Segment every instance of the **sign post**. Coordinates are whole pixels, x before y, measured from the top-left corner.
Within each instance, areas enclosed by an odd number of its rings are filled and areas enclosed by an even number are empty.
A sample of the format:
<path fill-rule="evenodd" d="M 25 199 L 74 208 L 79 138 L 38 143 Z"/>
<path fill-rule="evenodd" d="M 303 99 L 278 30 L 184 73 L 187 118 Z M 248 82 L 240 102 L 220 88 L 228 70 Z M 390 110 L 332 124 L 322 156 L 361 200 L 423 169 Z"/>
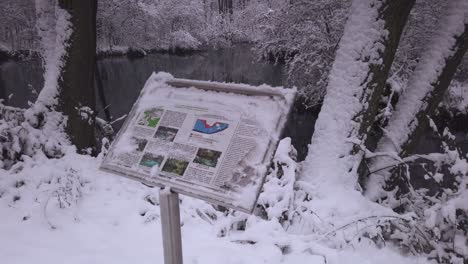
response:
<path fill-rule="evenodd" d="M 157 73 L 150 77 L 99 168 L 105 171 L 139 181 L 149 186 L 156 186 L 164 189 L 160 190 L 160 204 L 164 260 L 165 264 L 183 264 L 179 203 L 178 193 L 207 201 L 212 204 L 219 205 L 247 213 L 252 213 L 255 208 L 268 168 L 294 102 L 296 89 L 275 88 L 264 85 L 257 87 L 246 85 L 177 79 L 166 73 Z"/>
<path fill-rule="evenodd" d="M 164 255 L 164 264 L 182 264 L 183 262 L 180 219 L 179 198 L 178 194 L 176 192 L 172 192 L 169 188 L 165 188 L 160 190 L 159 195 L 160 206 L 161 220 L 162 236 Z"/>

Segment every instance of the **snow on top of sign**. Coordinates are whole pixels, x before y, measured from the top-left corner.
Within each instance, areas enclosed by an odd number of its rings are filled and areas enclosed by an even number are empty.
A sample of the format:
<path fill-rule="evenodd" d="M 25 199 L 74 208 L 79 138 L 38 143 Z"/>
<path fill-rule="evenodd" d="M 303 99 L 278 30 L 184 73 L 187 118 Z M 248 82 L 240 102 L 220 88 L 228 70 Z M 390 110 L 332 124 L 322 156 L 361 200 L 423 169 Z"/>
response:
<path fill-rule="evenodd" d="M 116 154 L 121 154 L 131 152 L 136 150 L 137 148 L 137 143 L 132 137 L 131 133 L 128 131 L 126 131 L 120 138 L 116 144 L 114 148 L 115 155 Z"/>
<path fill-rule="evenodd" d="M 253 208 L 255 205 L 259 192 L 258 188 L 261 188 L 261 183 L 257 182 L 254 184 L 252 184 L 242 188 L 239 193 L 238 192 L 235 196 L 235 201 L 232 203 L 237 206 L 244 206 L 248 205 Z M 261 164 L 254 167 L 257 174 L 258 175 L 266 175 L 268 169 L 267 168 L 267 164 Z M 258 181 L 262 179 L 259 177 L 254 178 Z"/>
<path fill-rule="evenodd" d="M 297 90 L 295 87 L 290 88 L 286 88 L 279 86 L 273 87 L 266 84 L 262 84 L 257 86 L 247 85 L 249 84 L 229 83 L 220 82 L 183 79 L 176 78 L 169 73 L 165 72 L 158 72 L 151 75 L 146 82 L 144 87 L 152 86 L 156 83 L 165 83 L 173 81 L 190 83 L 200 85 L 216 87 L 220 88 L 224 87 L 228 87 L 233 88 L 238 90 L 251 91 L 256 91 L 264 94 L 268 93 L 273 95 L 282 96 L 288 103 L 292 103 L 296 94 Z"/>

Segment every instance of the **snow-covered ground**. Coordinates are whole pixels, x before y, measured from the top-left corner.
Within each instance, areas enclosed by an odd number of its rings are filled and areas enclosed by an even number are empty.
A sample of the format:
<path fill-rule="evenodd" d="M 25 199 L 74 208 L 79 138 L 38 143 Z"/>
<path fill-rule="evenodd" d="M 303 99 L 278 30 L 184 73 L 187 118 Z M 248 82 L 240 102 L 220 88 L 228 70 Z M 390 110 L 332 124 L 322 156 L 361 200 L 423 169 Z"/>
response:
<path fill-rule="evenodd" d="M 71 263 L 141 263 L 163 263 L 157 189 L 147 187 L 137 182 L 97 170 L 103 156 L 95 158 L 77 154 L 71 146 L 65 156 L 59 159 L 49 159 L 39 156 L 16 165 L 10 171 L 0 170 L 0 262 L 7 264 L 34 263 L 38 264 Z M 181 210 L 184 262 L 205 264 L 218 263 L 246 264 L 261 263 L 306 263 L 310 264 L 333 263 L 427 263 L 422 259 L 404 257 L 390 248 L 379 249 L 364 240 L 342 249 L 334 249 L 326 246 L 327 242 L 323 237 L 287 232 L 276 219 L 264 220 L 256 216 L 248 216 L 242 213 L 227 213 L 218 212 L 205 202 L 182 196 Z M 247 219 L 244 230 L 231 230 L 231 226 L 241 219 Z M 284 158 L 285 153 L 278 153 L 277 158 Z M 289 150 L 283 147 L 281 151 Z"/>

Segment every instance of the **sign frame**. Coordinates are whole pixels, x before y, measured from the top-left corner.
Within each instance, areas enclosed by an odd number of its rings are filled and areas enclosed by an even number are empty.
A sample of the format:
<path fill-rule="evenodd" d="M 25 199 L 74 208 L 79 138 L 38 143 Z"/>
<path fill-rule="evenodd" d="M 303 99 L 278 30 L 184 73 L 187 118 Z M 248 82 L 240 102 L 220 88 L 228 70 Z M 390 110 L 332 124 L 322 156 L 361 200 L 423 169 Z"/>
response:
<path fill-rule="evenodd" d="M 101 170 L 114 174 L 138 181 L 148 186 L 164 188 L 169 187 L 173 192 L 182 194 L 206 201 L 212 204 L 218 205 L 247 213 L 252 214 L 254 210 L 267 175 L 267 169 L 259 176 L 260 181 L 258 185 L 259 189 L 256 192 L 251 210 L 246 210 L 245 208 L 224 202 L 222 196 L 217 196 L 216 194 L 204 195 L 187 190 L 180 186 L 162 179 L 158 180 L 162 183 L 152 182 L 142 178 L 138 172 L 122 171 L 118 166 L 105 164 L 103 162 L 100 167 Z M 283 93 L 272 87 L 266 86 L 262 87 L 261 89 L 247 85 L 231 83 L 224 83 L 203 81 L 184 79 L 172 78 L 165 81 L 166 84 L 175 88 L 189 88 L 193 87 L 201 90 L 225 93 L 231 93 L 252 96 L 257 96 L 276 97 L 282 100 L 288 101 Z M 143 92 L 152 79 L 155 73 L 149 78 L 137 100 L 131 110 L 110 148 L 110 151 L 116 142 L 121 138 L 123 133 L 128 129 L 132 122 L 139 113 L 137 113 L 137 107 L 140 102 Z M 268 145 L 261 162 L 263 164 L 270 164 L 279 141 L 279 138 L 274 140 L 269 139 Z M 279 137 L 283 134 L 288 120 L 292 111 L 293 103 L 289 104 L 287 112 L 279 117 L 276 125 Z M 292 89 L 289 91 L 294 93 L 290 101 L 294 102 L 296 95 L 296 90 Z"/>

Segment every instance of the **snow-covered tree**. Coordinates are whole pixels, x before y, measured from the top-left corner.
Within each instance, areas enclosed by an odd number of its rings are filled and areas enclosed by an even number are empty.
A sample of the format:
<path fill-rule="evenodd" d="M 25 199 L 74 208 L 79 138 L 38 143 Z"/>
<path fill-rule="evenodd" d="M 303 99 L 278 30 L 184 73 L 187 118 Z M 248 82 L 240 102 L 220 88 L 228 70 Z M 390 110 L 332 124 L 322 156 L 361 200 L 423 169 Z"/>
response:
<path fill-rule="evenodd" d="M 384 135 L 375 151 L 383 154 L 372 163 L 370 171 L 374 171 L 402 162 L 395 157 L 403 157 L 408 156 L 414 152 L 415 146 L 429 124 L 428 117 L 433 116 L 452 80 L 457 68 L 461 62 L 468 47 L 468 5 L 463 1 L 452 1 L 435 35 L 426 48 L 408 83 L 406 90 L 402 93 L 388 124 L 384 129 Z M 372 181 L 371 187 L 382 186 L 382 183 L 378 184 Z M 388 152 L 388 156 L 383 155 Z"/>
<path fill-rule="evenodd" d="M 373 218 L 382 218 L 382 213 L 396 218 L 396 212 L 414 212 L 413 224 L 404 219 L 404 225 L 391 221 L 387 224 L 377 223 L 378 228 L 365 235 L 374 237 L 376 233 L 381 235 L 380 240 L 392 241 L 413 253 L 424 252 L 441 262 L 457 262 L 466 257 L 466 234 L 461 227 L 466 219 L 466 206 L 460 202 L 466 198 L 466 177 L 468 170 L 461 154 L 448 143 L 453 137 L 448 130 L 440 133 L 446 138 L 443 153 L 405 158 L 413 149 L 413 145 L 430 122 L 427 117 L 433 115 L 467 49 L 466 24 L 468 16 L 466 1 L 451 1 L 442 16 L 441 24 L 428 47 L 423 52 L 405 90 L 401 95 L 387 126 L 383 128 L 385 135 L 374 152 L 369 152 L 367 141 L 372 127 L 377 120 L 379 106 L 404 27 L 413 5 L 414 1 L 354 1 L 330 73 L 325 99 L 317 121 L 308 156 L 304 163 L 302 177 L 298 185 L 307 195 L 297 196 L 305 202 L 296 202 L 320 218 L 311 218 L 313 230 L 321 231 L 329 229 L 324 223 L 336 223 L 338 219 L 354 223 L 364 211 Z M 412 161 L 416 158 L 423 158 L 437 162 L 435 166 L 450 163 L 449 173 L 428 173 L 427 176 L 438 182 L 442 181 L 441 176 L 453 174 L 454 179 L 450 188 L 440 188 L 436 195 L 430 197 L 427 190 L 416 189 L 410 184 L 409 175 L 392 180 L 399 187 L 406 185 L 408 195 L 396 187 L 383 193 L 382 189 L 394 170 L 380 171 L 392 166 Z M 391 211 L 364 198 L 358 178 L 363 158 L 375 159 L 369 170 L 376 172 L 366 186 L 368 194 L 372 199 L 385 197 L 381 204 L 395 210 Z"/>
<path fill-rule="evenodd" d="M 335 194 L 327 192 L 332 189 L 337 190 L 341 195 L 332 199 L 344 198 L 343 203 L 348 199 L 345 194 L 356 195 L 357 181 L 357 171 L 363 156 L 358 146 L 365 143 L 367 135 L 374 121 L 377 111 L 379 101 L 406 21 L 414 2 L 409 0 L 393 1 L 377 0 L 361 1 L 353 1 L 349 17 L 342 36 L 330 74 L 325 98 L 315 128 L 308 155 L 305 161 L 302 180 L 315 186 L 324 186 L 323 191 L 316 195 L 329 197 Z M 327 209 L 328 214 L 341 214 L 333 211 L 335 207 Z"/>
<path fill-rule="evenodd" d="M 453 263 L 468 258 L 466 247 L 468 240 L 464 224 L 467 219 L 468 209 L 463 201 L 467 196 L 466 181 L 468 174 L 467 162 L 463 154 L 453 142 L 454 138 L 447 127 L 438 127 L 432 119 L 451 83 L 454 75 L 468 48 L 468 3 L 464 1 L 451 1 L 444 9 L 435 33 L 423 50 L 419 61 L 397 103 L 387 125 L 383 128 L 384 134 L 370 160 L 370 175 L 366 185 L 366 196 L 372 200 L 377 201 L 402 213 L 411 212 L 418 216 L 422 227 L 427 228 L 427 237 L 439 242 L 430 242 L 431 256 L 441 262 Z M 415 151 L 415 147 L 429 125 L 442 140 L 441 153 L 418 155 Z M 417 179 L 412 175 L 410 167 L 419 164 L 427 171 Z M 402 243 L 408 243 L 405 238 Z"/>

